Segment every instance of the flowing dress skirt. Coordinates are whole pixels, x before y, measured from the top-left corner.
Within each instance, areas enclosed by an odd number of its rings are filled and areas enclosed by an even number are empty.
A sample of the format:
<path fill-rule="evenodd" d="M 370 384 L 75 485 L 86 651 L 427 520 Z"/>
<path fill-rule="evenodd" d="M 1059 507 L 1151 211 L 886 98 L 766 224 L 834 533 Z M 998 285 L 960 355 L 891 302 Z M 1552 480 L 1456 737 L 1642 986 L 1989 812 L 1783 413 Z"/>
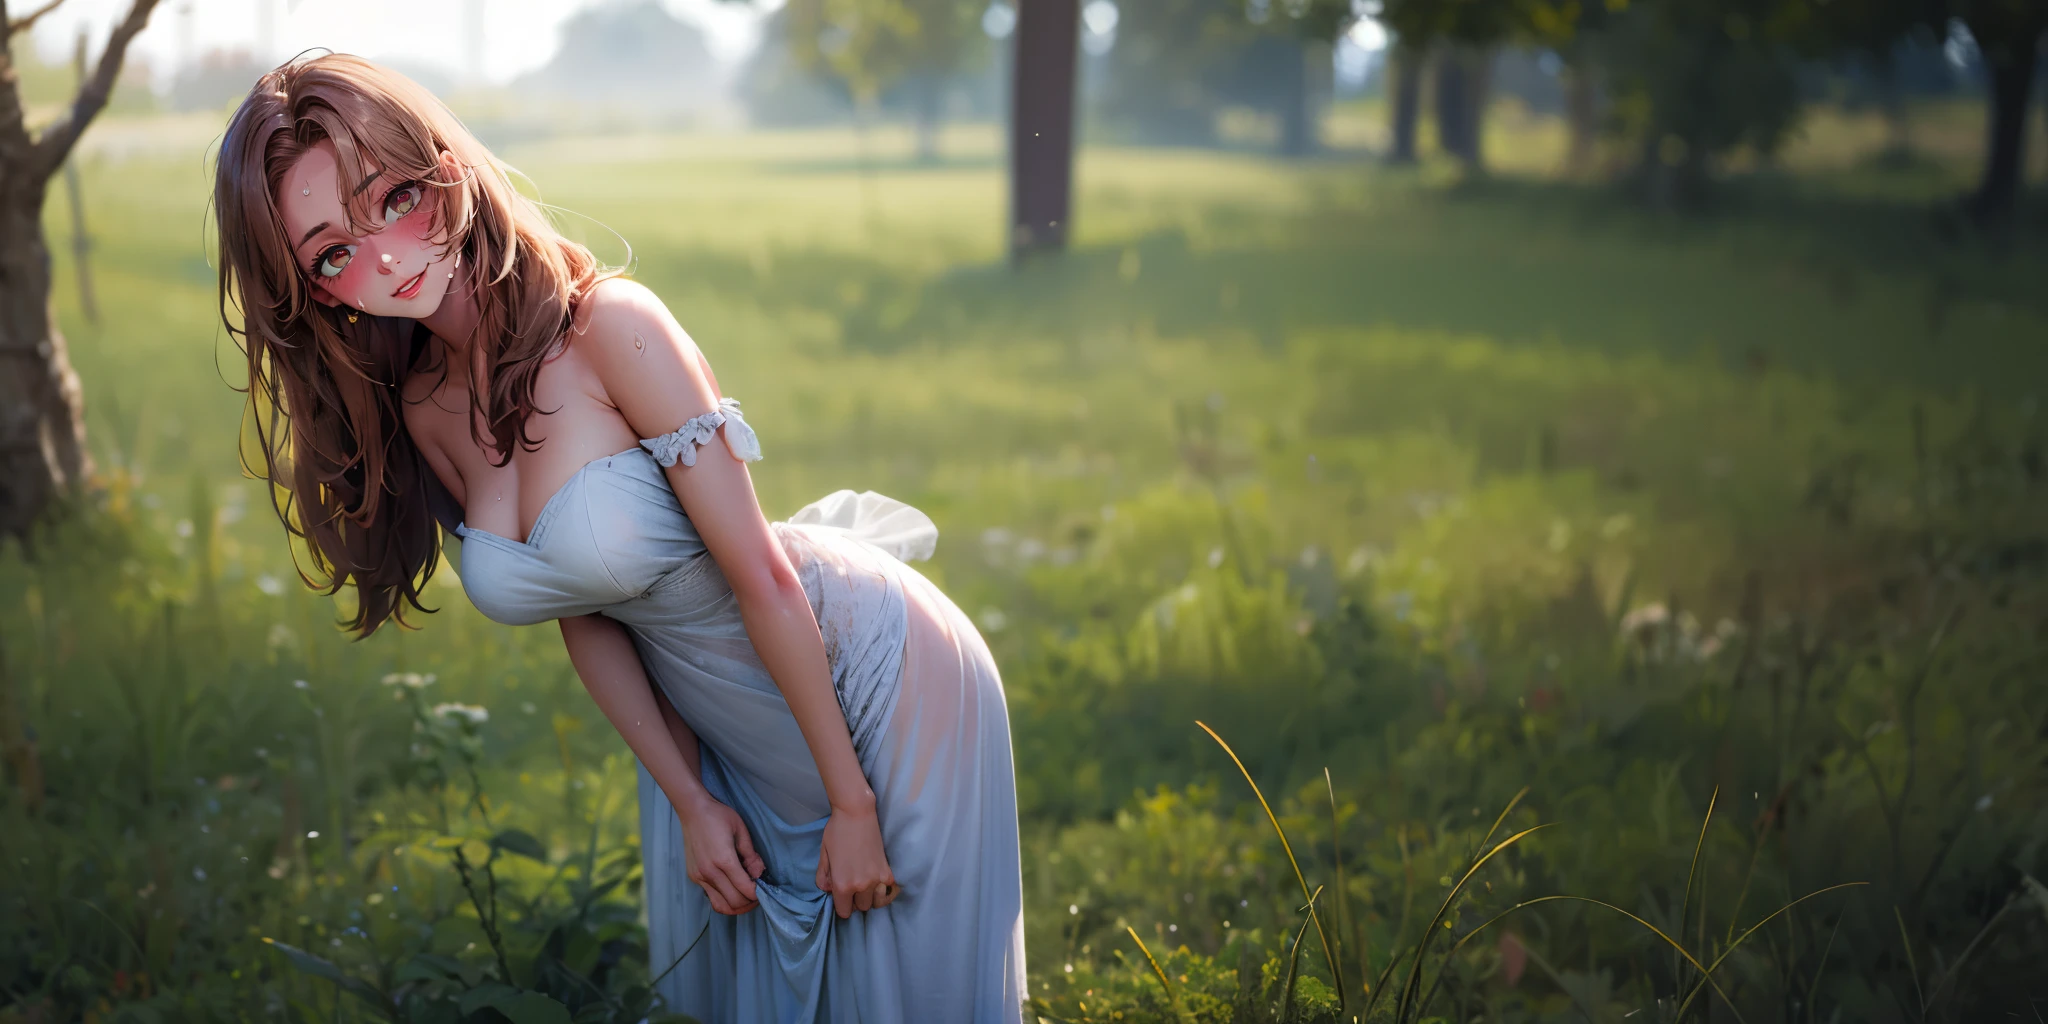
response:
<path fill-rule="evenodd" d="M 652 972 L 668 971 L 656 987 L 669 1009 L 710 1024 L 820 1021 L 877 1024 L 1016 1024 L 1026 993 L 1015 777 L 1004 693 L 992 653 L 968 617 L 921 573 L 869 544 L 854 548 L 825 530 L 777 525 L 818 611 L 865 774 L 876 796 L 885 852 L 903 893 L 889 906 L 839 919 L 813 880 L 825 817 L 809 818 L 767 779 L 781 766 L 817 777 L 808 747 L 789 742 L 795 728 L 785 704 L 774 727 L 729 719 L 701 728 L 703 780 L 711 795 L 738 811 L 768 869 L 757 883 L 760 907 L 739 916 L 720 915 L 687 874 L 681 830 L 670 802 L 642 766 L 638 791 Z M 861 694 L 845 689 L 848 662 L 878 660 L 847 637 L 896 635 L 867 621 L 902 615 L 900 673 Z M 843 589 L 849 572 L 889 577 L 901 598 L 884 611 L 872 600 L 833 606 L 833 580 Z M 648 639 L 635 633 L 651 670 L 659 669 Z M 856 722 L 855 699 L 878 713 Z M 854 606 L 861 621 L 841 621 Z M 690 701 L 676 700 L 687 721 Z"/>

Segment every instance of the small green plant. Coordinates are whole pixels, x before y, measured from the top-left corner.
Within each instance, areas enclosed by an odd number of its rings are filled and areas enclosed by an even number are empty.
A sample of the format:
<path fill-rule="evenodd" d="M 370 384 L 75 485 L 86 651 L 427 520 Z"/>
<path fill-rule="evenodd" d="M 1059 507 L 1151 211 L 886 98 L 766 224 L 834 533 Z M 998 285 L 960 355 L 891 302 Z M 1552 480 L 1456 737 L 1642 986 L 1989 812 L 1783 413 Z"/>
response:
<path fill-rule="evenodd" d="M 426 828 L 386 828 L 379 836 L 382 846 L 362 854 L 375 863 L 402 857 L 407 846 L 445 856 L 458 880 L 463 903 L 490 956 L 453 956 L 431 919 L 455 914 L 455 906 L 413 907 L 426 920 L 417 941 L 365 945 L 354 969 L 266 936 L 291 966 L 309 977 L 327 980 L 382 1019 L 402 1023 L 510 1021 L 514 1024 L 683 1024 L 689 1019 L 662 1011 L 654 990 L 667 970 L 648 979 L 635 970 L 647 953 L 635 903 L 619 898 L 638 878 L 637 849 L 629 847 L 599 857 L 600 820 L 592 820 L 589 846 L 579 863 L 552 858 L 546 845 L 527 830 L 497 827 L 479 767 L 487 709 L 456 703 L 430 704 L 424 694 L 434 677 L 402 672 L 384 677 L 396 698 L 411 702 L 414 734 L 407 784 L 431 794 L 440 819 Z M 508 858 L 547 872 L 518 900 L 503 877 Z M 668 970 L 696 949 L 694 941 Z"/>

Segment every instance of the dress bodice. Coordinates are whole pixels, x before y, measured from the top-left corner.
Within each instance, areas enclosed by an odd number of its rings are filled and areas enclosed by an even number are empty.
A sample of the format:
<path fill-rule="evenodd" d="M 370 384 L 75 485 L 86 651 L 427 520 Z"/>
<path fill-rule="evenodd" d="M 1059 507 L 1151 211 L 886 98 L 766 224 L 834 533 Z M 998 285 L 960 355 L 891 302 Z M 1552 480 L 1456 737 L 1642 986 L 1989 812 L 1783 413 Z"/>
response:
<path fill-rule="evenodd" d="M 473 605 L 493 621 L 520 626 L 597 612 L 626 625 L 643 655 L 678 667 L 656 681 L 701 736 L 757 728 L 796 729 L 794 718 L 744 630 L 738 602 L 664 474 L 663 465 L 693 464 L 699 447 L 722 433 L 734 458 L 760 459 L 758 443 L 729 398 L 718 410 L 694 419 L 678 431 L 584 465 L 545 503 L 524 543 L 458 522 L 449 527 L 443 543 Z M 937 529 L 919 510 L 876 493 L 841 490 L 770 526 L 801 581 L 818 623 L 838 696 L 858 751 L 886 717 L 905 634 L 904 597 L 894 569 L 902 559 L 930 557 Z M 788 797 L 776 810 L 800 822 L 830 809 L 810 759 L 754 759 L 742 750 L 725 752 L 741 771 L 760 776 L 764 791 Z"/>
<path fill-rule="evenodd" d="M 524 543 L 483 530 L 458 524 L 449 541 L 465 588 L 476 607 L 488 617 L 504 624 L 523 625 L 596 612 L 645 597 L 659 585 L 683 587 L 715 566 L 661 470 L 649 454 L 637 448 L 597 459 L 581 468 L 547 501 Z M 697 581 L 723 590 L 723 579 Z"/>
<path fill-rule="evenodd" d="M 762 459 L 759 441 L 734 399 L 722 398 L 718 409 L 691 419 L 675 431 L 583 465 L 544 505 L 524 543 L 453 520 L 453 502 L 439 494 L 435 505 L 445 527 L 444 548 L 476 607 L 494 621 L 517 626 L 603 611 L 653 597 L 672 618 L 715 615 L 718 596 L 731 593 L 661 468 L 677 464 L 695 466 L 699 447 L 722 435 L 733 458 L 749 462 Z M 865 542 L 898 559 L 928 559 L 936 542 L 937 527 L 917 509 L 876 493 L 841 490 L 812 503 L 776 527 L 795 566 L 815 555 L 824 537 Z M 810 543 L 792 546 L 787 527 L 813 527 Z"/>

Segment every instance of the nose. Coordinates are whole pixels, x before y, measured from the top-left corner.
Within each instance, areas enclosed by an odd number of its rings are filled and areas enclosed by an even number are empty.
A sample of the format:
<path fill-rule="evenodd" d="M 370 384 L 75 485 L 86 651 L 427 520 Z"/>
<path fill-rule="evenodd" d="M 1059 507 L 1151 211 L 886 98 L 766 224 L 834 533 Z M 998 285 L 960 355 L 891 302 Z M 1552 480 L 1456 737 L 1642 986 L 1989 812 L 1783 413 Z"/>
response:
<path fill-rule="evenodd" d="M 378 269 L 381 274 L 390 275 L 394 273 L 395 262 L 393 257 L 389 252 L 381 254 Z"/>

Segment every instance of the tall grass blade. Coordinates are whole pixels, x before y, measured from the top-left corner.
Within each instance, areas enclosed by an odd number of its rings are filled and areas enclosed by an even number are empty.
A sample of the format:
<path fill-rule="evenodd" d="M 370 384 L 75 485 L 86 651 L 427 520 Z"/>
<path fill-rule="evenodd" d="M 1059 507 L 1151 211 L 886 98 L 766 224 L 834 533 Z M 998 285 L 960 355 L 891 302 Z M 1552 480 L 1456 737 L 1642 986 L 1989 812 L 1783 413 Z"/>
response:
<path fill-rule="evenodd" d="M 1535 826 L 1511 836 L 1489 850 L 1475 860 L 1445 898 L 1417 942 L 1414 962 L 1397 1007 L 1396 1021 L 1405 1021 L 1419 985 L 1427 949 L 1435 937 L 1435 933 L 1457 898 L 1484 864 L 1494 856 L 1531 834 L 1549 825 Z"/>
<path fill-rule="evenodd" d="M 148 963 L 148 957 L 125 926 L 97 905 L 79 897 L 71 896 L 67 898 L 84 906 L 93 911 L 108 922 L 115 934 L 119 935 L 134 953 L 139 963 Z"/>
<path fill-rule="evenodd" d="M 1283 1022 L 1293 1017 L 1294 995 L 1298 974 L 1300 953 L 1312 918 L 1305 918 L 1290 949 L 1288 967 L 1281 995 L 1279 1009 L 1279 1017 Z M 1311 907 L 1323 889 L 1320 885 L 1311 899 Z"/>
<path fill-rule="evenodd" d="M 1179 1002 L 1166 974 L 1133 927 L 1127 925 L 1126 929 L 1145 957 L 1166 994 L 1169 1002 L 1177 1007 Z"/>
<path fill-rule="evenodd" d="M 1447 965 L 1470 940 L 1507 916 L 1524 907 L 1554 898 L 1545 897 L 1516 904 L 1466 932 L 1450 949 L 1444 957 Z M 1415 1011 L 1418 1017 L 1427 1012 L 1427 1008 L 1441 986 L 1445 972 L 1440 970 L 1424 997 L 1416 1004 Z"/>
<path fill-rule="evenodd" d="M 1763 848 L 1760 835 L 1757 841 L 1752 843 L 1750 862 L 1745 874 L 1743 884 L 1739 892 L 1729 919 L 1724 941 L 1732 941 L 1736 925 L 1746 904 L 1747 897 L 1755 879 L 1757 865 Z M 1701 902 L 1704 911 L 1704 895 Z M 1702 921 L 1702 933 L 1704 930 L 1704 921 Z"/>
<path fill-rule="evenodd" d="M 1336 946 L 1338 954 L 1342 954 L 1342 945 L 1352 920 L 1348 906 L 1348 897 L 1341 846 L 1341 833 L 1333 780 L 1327 765 L 1324 771 L 1331 812 L 1333 865 L 1336 873 L 1337 895 L 1337 916 L 1335 924 L 1338 935 Z M 1361 941 L 1361 985 L 1369 984 L 1369 964 L 1366 958 L 1366 952 Z M 1348 1004 L 1340 1004 L 1340 1010 L 1348 1008 Z"/>
<path fill-rule="evenodd" d="M 1838 914 L 1835 922 L 1831 929 L 1829 939 L 1823 950 L 1822 955 L 1806 988 L 1807 1020 L 1811 1023 L 1817 1010 L 1817 1002 L 1813 997 L 1820 984 L 1844 915 Z"/>
<path fill-rule="evenodd" d="M 708 918 L 706 923 L 692 943 L 666 968 L 649 983 L 649 988 L 655 988 L 690 954 L 708 933 L 710 922 Z"/>
<path fill-rule="evenodd" d="M 1938 974 L 1932 987 L 1927 994 L 1928 1009 L 1932 1009 L 1939 1001 L 1945 989 L 1960 973 L 1962 968 L 1985 938 L 2017 903 L 2021 893 L 2016 890 L 2001 908 L 1979 931 L 1961 953 Z"/>
<path fill-rule="evenodd" d="M 1738 1022 L 1747 1023 L 1727 994 L 1712 977 L 1710 970 L 1701 964 L 1682 944 L 1648 921 L 1615 905 L 1587 897 L 1568 895 L 1555 895 L 1530 901 L 1532 903 L 1559 900 L 1570 900 L 1588 903 L 1606 908 L 1627 917 L 1661 939 L 1677 951 L 1682 958 L 1703 975 L 1703 985 L 1711 985 L 1729 1006 Z M 1673 1015 L 1673 1020 L 1682 1019 L 1683 1012 Z"/>
<path fill-rule="evenodd" d="M 1895 904 L 1894 912 L 1903 944 L 1911 978 L 1913 982 L 1919 1013 L 1924 1019 L 1926 1008 L 1926 1001 L 1922 990 L 1915 956 L 1910 938 L 1898 908 Z"/>
<path fill-rule="evenodd" d="M 1373 1011 L 1385 992 L 1387 982 L 1395 970 L 1405 957 L 1404 953 L 1392 952 L 1387 964 L 1369 989 L 1369 997 L 1363 1012 L 1360 1016 L 1359 1020 L 1370 1020 Z"/>
<path fill-rule="evenodd" d="M 1677 933 L 1684 936 L 1689 918 L 1692 900 L 1705 841 L 1718 800 L 1718 785 L 1712 792 L 1689 867 L 1684 898 L 1681 904 Z M 1701 896 L 1703 905 L 1706 896 L 1703 891 Z M 1674 978 L 1679 975 L 1674 964 Z M 1701 913 L 1704 918 L 1704 905 Z"/>
<path fill-rule="evenodd" d="M 290 945 L 266 936 L 261 941 L 284 954 L 294 968 L 305 974 L 330 981 L 340 989 L 375 1007 L 385 1020 L 398 1020 L 391 1002 L 385 994 L 369 983 L 349 975 L 333 962 Z"/>
<path fill-rule="evenodd" d="M 1816 890 L 1785 904 L 1747 929 L 1714 959 L 1711 964 L 1701 970 L 1707 975 L 1680 1006 L 1677 1018 L 1682 1020 L 1684 1012 L 1711 980 L 1711 974 L 1747 939 L 1766 924 L 1803 902 L 1830 891 L 1868 884 L 1860 881 L 1839 884 Z M 1715 990 L 1727 1002 L 1728 996 L 1715 983 Z M 1730 1001 L 1731 1012 L 1735 1008 Z M 1695 960 L 1694 967 L 1700 967 Z M 1916 971 L 1916 989 L 1918 984 Z"/>
<path fill-rule="evenodd" d="M 1314 900 L 1286 835 L 1265 797 L 1248 770 L 1226 741 L 1205 723 L 1197 720 L 1196 724 L 1222 747 L 1239 769 L 1251 787 L 1279 838 L 1305 898 L 1309 903 L 1310 921 L 1315 925 L 1325 957 L 1331 969 L 1340 1005 L 1346 1002 L 1343 976 L 1329 936 L 1314 905 Z"/>
<path fill-rule="evenodd" d="M 1489 843 L 1505 821 L 1513 812 L 1530 791 L 1530 787 L 1524 786 L 1505 806 L 1478 846 L 1483 849 Z"/>

